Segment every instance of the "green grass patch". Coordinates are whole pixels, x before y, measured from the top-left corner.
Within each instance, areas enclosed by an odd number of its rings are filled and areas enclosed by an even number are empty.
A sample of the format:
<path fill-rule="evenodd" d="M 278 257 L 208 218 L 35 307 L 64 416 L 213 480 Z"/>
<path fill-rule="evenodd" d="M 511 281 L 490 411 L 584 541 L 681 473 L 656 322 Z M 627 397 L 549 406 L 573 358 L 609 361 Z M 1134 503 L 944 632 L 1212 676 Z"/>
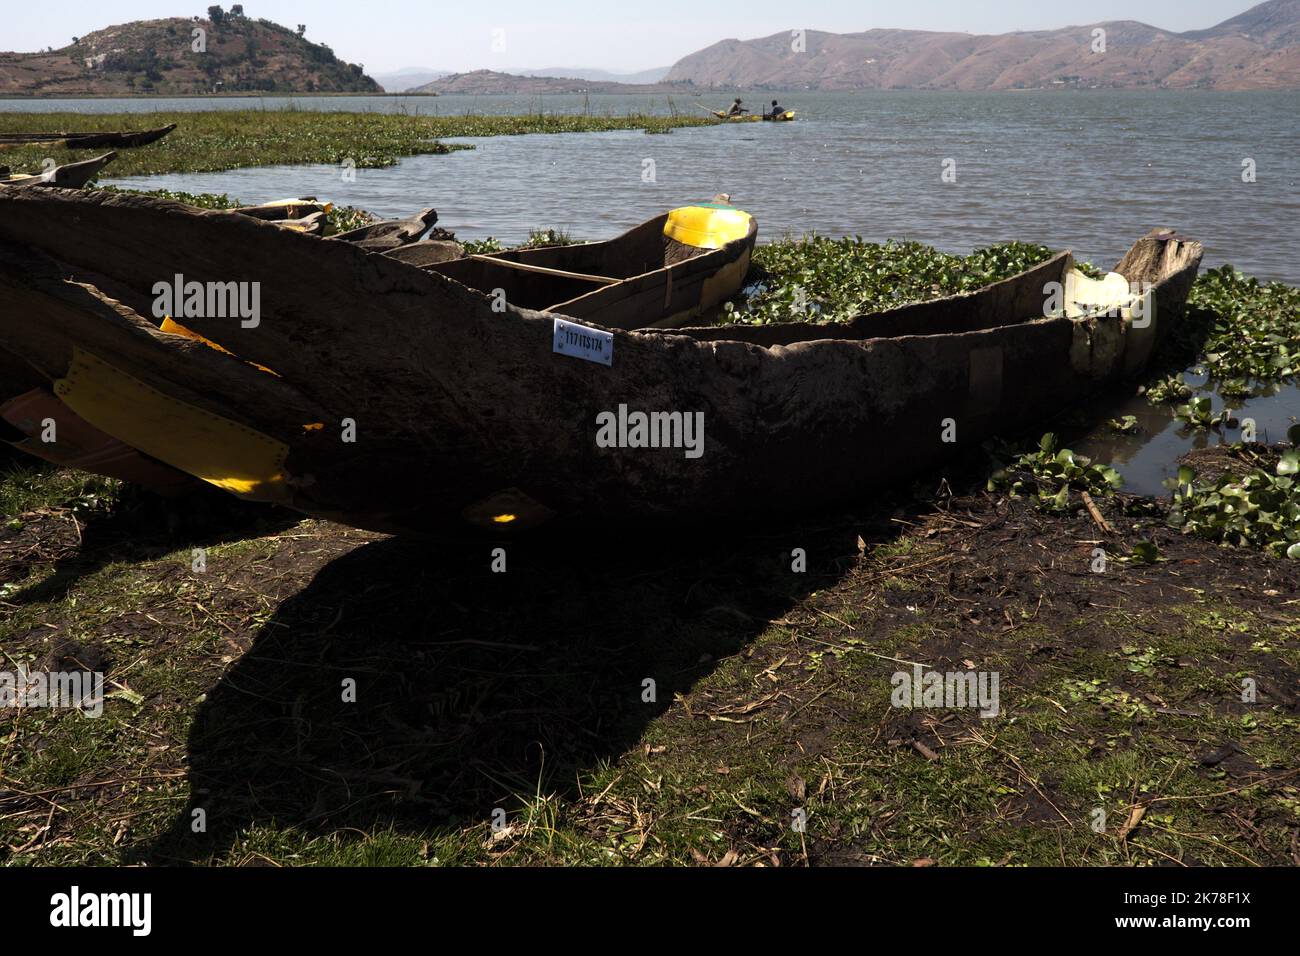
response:
<path fill-rule="evenodd" d="M 101 174 L 106 178 L 172 173 L 214 172 L 251 167 L 312 164 L 376 168 L 394 166 L 402 157 L 449 152 L 453 148 L 439 141 L 443 138 L 642 129 L 661 130 L 679 126 L 708 125 L 709 120 L 681 115 L 661 116 L 638 114 L 615 116 L 536 114 L 521 116 L 428 116 L 288 110 L 228 111 L 76 115 L 40 113 L 0 113 L 0 132 L 62 131 L 72 124 L 81 132 L 145 129 L 176 123 L 178 128 L 162 141 L 142 148 L 119 151 L 117 159 Z M 71 150 L 45 145 L 0 150 L 0 162 L 17 171 L 39 171 L 46 157 L 61 165 L 104 151 Z"/>

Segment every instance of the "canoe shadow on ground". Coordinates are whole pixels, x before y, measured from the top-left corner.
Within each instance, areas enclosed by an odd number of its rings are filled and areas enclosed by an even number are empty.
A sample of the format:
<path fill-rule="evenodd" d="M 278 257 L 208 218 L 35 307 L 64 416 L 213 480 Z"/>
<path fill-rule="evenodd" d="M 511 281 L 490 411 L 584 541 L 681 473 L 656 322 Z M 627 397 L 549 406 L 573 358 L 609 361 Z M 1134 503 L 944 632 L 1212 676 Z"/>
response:
<path fill-rule="evenodd" d="M 521 541 L 506 546 L 506 573 L 490 571 L 491 544 L 449 548 L 394 538 L 367 544 L 327 564 L 306 589 L 281 604 L 247 651 L 208 694 L 194 721 L 188 745 L 192 801 L 158 840 L 138 853 L 140 862 L 168 864 L 221 856 L 247 828 L 268 823 L 322 834 L 344 828 L 424 832 L 488 822 L 497 806 L 513 814 L 528 794 L 575 794 L 580 776 L 635 745 L 649 723 L 725 657 L 740 651 L 802 597 L 841 578 L 857 559 L 857 536 L 881 542 L 895 535 L 888 511 L 856 519 L 835 517 L 759 529 L 715 528 L 653 539 L 623 535 L 596 541 Z M 791 551 L 806 549 L 807 572 L 793 573 Z M 206 833 L 191 832 L 196 808 L 206 813 Z M 355 680 L 356 702 L 343 702 L 344 681 Z M 654 702 L 643 700 L 647 678 L 655 682 Z"/>

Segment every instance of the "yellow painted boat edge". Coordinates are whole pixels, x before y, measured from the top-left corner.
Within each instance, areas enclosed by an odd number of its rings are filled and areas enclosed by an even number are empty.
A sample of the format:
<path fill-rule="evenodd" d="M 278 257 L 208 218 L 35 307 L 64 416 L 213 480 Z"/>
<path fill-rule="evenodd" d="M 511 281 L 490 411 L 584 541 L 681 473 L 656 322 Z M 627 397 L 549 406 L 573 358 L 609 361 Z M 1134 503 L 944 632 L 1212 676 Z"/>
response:
<path fill-rule="evenodd" d="M 54 383 L 55 394 L 77 414 L 99 430 L 167 464 L 233 494 L 252 500 L 283 503 L 291 496 L 285 464 L 289 450 L 287 445 L 262 433 L 164 394 L 76 345 L 66 376 Z"/>
<path fill-rule="evenodd" d="M 689 206 L 669 211 L 664 228 L 664 236 L 688 246 L 706 249 L 717 249 L 737 240 L 745 238 L 749 233 L 752 217 L 742 210 L 727 207 Z"/>

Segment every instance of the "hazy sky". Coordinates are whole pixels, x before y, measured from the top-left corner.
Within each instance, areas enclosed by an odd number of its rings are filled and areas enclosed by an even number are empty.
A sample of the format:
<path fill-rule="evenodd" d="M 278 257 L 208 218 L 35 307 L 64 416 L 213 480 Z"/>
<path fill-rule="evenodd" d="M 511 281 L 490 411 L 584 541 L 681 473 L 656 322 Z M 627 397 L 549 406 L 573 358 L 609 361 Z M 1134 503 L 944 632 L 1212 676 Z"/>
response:
<path fill-rule="evenodd" d="M 455 70 L 577 66 L 629 72 L 664 66 L 719 39 L 760 37 L 795 28 L 853 32 L 879 27 L 999 33 L 1122 19 L 1139 20 L 1174 31 L 1206 28 L 1252 7 L 1252 0 L 1094 0 L 1084 5 L 1049 4 L 1038 0 L 998 0 L 992 3 L 967 0 L 910 0 L 904 3 L 873 0 L 658 0 L 493 0 L 479 3 L 441 0 L 251 0 L 243 5 L 248 16 L 269 19 L 292 27 L 305 22 L 310 39 L 329 44 L 342 59 L 363 63 L 370 73 L 413 67 Z M 7 0 L 0 18 L 0 50 L 25 51 L 65 46 L 76 36 L 122 22 L 203 13 L 209 3 L 197 0 L 60 0 L 52 5 Z M 504 30 L 505 51 L 493 51 L 493 30 Z"/>

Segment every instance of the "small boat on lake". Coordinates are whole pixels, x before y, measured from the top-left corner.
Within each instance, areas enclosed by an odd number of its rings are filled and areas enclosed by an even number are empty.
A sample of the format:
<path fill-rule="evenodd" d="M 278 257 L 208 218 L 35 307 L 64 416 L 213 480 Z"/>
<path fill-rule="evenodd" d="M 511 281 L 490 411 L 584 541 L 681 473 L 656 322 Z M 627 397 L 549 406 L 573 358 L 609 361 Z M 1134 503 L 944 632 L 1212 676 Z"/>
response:
<path fill-rule="evenodd" d="M 238 495 L 366 528 L 456 535 L 478 530 L 495 536 L 542 525 L 604 529 L 732 519 L 755 520 L 861 499 L 868 491 L 916 476 L 995 434 L 1013 432 L 1142 373 L 1157 347 L 1178 329 L 1202 255 L 1201 244 L 1168 230 L 1139 239 L 1104 282 L 1083 278 L 1068 252 L 977 291 L 861 316 L 847 323 L 618 329 L 492 295 L 437 268 L 422 268 L 342 242 L 299 235 L 255 219 L 136 194 L 0 189 L 0 364 L 18 363 L 28 379 L 9 388 L 44 388 L 93 429 L 168 466 Z M 221 307 L 178 316 L 160 328 L 157 289 L 169 290 L 172 278 L 229 306 L 245 286 L 257 290 L 255 315 Z M 498 268 L 501 276 L 529 274 L 533 258 L 465 261 L 468 269 Z M 660 226 L 656 239 L 669 263 L 679 242 Z M 549 279 L 566 270 L 558 257 L 530 272 Z M 651 317 L 669 308 L 661 301 L 644 303 Z"/>
<path fill-rule="evenodd" d="M 69 188 L 79 188 L 88 184 L 104 168 L 117 157 L 114 151 L 95 158 L 51 168 L 47 172 L 35 174 L 9 174 L 7 167 L 0 167 L 0 186 L 7 187 L 46 186 Z"/>
<path fill-rule="evenodd" d="M 772 114 L 767 113 L 759 114 L 731 114 L 724 111 L 710 110 L 720 121 L 738 123 L 769 121 L 786 122 L 795 120 L 796 111 L 792 110 L 779 111 Z"/>

